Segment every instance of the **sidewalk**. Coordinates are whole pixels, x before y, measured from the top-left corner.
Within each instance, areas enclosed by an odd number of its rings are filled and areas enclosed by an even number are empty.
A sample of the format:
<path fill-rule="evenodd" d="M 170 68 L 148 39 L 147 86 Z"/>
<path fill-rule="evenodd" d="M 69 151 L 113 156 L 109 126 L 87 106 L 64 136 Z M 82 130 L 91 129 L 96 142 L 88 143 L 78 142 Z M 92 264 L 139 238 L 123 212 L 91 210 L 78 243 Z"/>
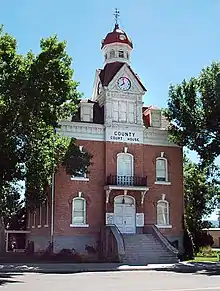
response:
<path fill-rule="evenodd" d="M 151 264 L 144 266 L 138 266 L 118 264 L 114 263 L 91 264 L 20 264 L 16 263 L 12 264 L 0 264 L 0 272 L 3 273 L 24 273 L 28 272 L 45 273 L 67 273 L 90 272 L 94 272 L 117 271 L 139 271 L 148 270 L 163 271 L 186 272 L 191 272 L 216 270 L 220 270 L 220 263 L 197 263 L 179 262 L 181 263 L 169 264 Z"/>

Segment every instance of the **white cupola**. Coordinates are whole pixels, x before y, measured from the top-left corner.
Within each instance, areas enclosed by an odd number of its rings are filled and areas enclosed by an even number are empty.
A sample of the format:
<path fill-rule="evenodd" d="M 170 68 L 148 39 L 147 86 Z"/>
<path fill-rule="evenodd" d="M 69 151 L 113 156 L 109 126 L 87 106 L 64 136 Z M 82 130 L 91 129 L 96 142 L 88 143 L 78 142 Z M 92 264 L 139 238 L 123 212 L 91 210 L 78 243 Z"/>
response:
<path fill-rule="evenodd" d="M 113 31 L 107 34 L 107 36 L 103 39 L 101 48 L 103 52 L 104 56 L 104 65 L 109 64 L 107 63 L 120 62 L 130 64 L 130 54 L 133 48 L 133 45 L 131 41 L 125 32 L 118 27 L 120 26 L 116 23 Z"/>

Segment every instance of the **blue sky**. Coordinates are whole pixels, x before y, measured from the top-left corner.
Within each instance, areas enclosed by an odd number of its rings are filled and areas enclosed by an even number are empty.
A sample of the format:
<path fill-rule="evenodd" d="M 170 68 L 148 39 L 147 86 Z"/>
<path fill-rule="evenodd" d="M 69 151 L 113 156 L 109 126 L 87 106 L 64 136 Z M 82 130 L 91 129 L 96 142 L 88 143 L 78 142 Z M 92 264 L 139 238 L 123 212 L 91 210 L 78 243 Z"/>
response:
<path fill-rule="evenodd" d="M 31 49 L 35 52 L 39 52 L 39 42 L 41 38 L 57 34 L 60 40 L 66 40 L 68 52 L 73 58 L 74 78 L 80 82 L 79 90 L 84 93 L 85 97 L 91 98 L 95 69 L 103 66 L 103 57 L 100 47 L 101 41 L 114 25 L 113 13 L 116 6 L 120 11 L 120 25 L 132 39 L 134 46 L 134 50 L 132 54 L 132 66 L 141 78 L 148 91 L 144 99 L 145 104 L 165 107 L 168 96 L 168 87 L 170 83 L 179 83 L 185 78 L 198 75 L 202 68 L 219 59 L 220 53 L 220 43 L 219 26 L 220 0 L 186 0 L 182 1 L 172 0 L 140 0 L 136 1 L 96 0 L 79 1 L 67 0 L 20 0 L 16 1 L 2 1 L 0 13 L 0 22 L 5 25 L 5 30 L 17 39 L 19 52 L 24 53 Z"/>
<path fill-rule="evenodd" d="M 132 67 L 140 76 L 144 84 L 148 89 L 144 102 L 160 106 L 165 106 L 169 84 L 181 82 L 185 78 L 198 75 L 200 70 L 214 60 L 220 59 L 220 40 L 219 29 L 220 1 L 216 0 L 209 1 L 205 0 L 186 0 L 182 1 L 172 0 L 157 0 L 119 1 L 113 0 L 109 1 L 99 0 L 76 1 L 70 0 L 20 0 L 18 1 L 7 1 L 1 1 L 0 22 L 5 25 L 5 30 L 14 36 L 18 41 L 19 51 L 24 53 L 31 49 L 35 52 L 39 51 L 39 42 L 42 37 L 47 37 L 56 33 L 61 40 L 66 40 L 68 45 L 68 53 L 73 57 L 73 67 L 75 71 L 75 79 L 80 82 L 79 90 L 83 92 L 88 99 L 91 95 L 95 69 L 103 66 L 103 57 L 100 47 L 101 40 L 113 28 L 114 22 L 113 13 L 115 7 L 119 8 L 121 16 L 120 21 L 121 26 L 133 40 L 134 46 L 132 57 Z"/>

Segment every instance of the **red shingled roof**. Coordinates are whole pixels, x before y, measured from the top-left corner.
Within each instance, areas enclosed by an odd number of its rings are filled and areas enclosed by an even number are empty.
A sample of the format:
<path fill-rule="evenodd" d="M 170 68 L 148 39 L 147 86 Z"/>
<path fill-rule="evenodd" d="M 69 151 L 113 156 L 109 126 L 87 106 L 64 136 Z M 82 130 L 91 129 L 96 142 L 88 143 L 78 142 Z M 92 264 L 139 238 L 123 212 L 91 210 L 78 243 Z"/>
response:
<path fill-rule="evenodd" d="M 124 31 L 119 28 L 118 24 L 116 24 L 113 31 L 107 34 L 107 35 L 103 41 L 102 40 L 102 44 L 101 48 L 103 48 L 105 45 L 113 43 L 121 43 L 128 44 L 132 49 L 133 47 L 133 46 L 132 42 Z"/>
<path fill-rule="evenodd" d="M 104 69 L 101 70 L 99 75 L 101 82 L 103 86 L 107 86 L 111 81 L 113 78 L 122 67 L 124 65 L 125 65 L 129 68 L 131 72 L 134 76 L 144 91 L 147 91 L 143 84 L 142 84 L 140 80 L 131 68 L 130 66 L 124 63 L 120 62 L 112 62 L 114 63 L 109 63 L 105 65 Z"/>

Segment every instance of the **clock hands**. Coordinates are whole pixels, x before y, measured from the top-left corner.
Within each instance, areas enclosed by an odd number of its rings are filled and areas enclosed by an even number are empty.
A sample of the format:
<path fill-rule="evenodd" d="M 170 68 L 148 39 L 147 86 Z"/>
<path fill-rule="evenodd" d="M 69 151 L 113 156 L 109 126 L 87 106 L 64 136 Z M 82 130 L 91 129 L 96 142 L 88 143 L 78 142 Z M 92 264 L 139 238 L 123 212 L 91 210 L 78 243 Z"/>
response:
<path fill-rule="evenodd" d="M 130 80 L 126 77 L 120 77 L 118 80 L 118 85 L 121 90 L 125 90 L 124 91 L 129 89 L 131 85 L 131 84 Z"/>

